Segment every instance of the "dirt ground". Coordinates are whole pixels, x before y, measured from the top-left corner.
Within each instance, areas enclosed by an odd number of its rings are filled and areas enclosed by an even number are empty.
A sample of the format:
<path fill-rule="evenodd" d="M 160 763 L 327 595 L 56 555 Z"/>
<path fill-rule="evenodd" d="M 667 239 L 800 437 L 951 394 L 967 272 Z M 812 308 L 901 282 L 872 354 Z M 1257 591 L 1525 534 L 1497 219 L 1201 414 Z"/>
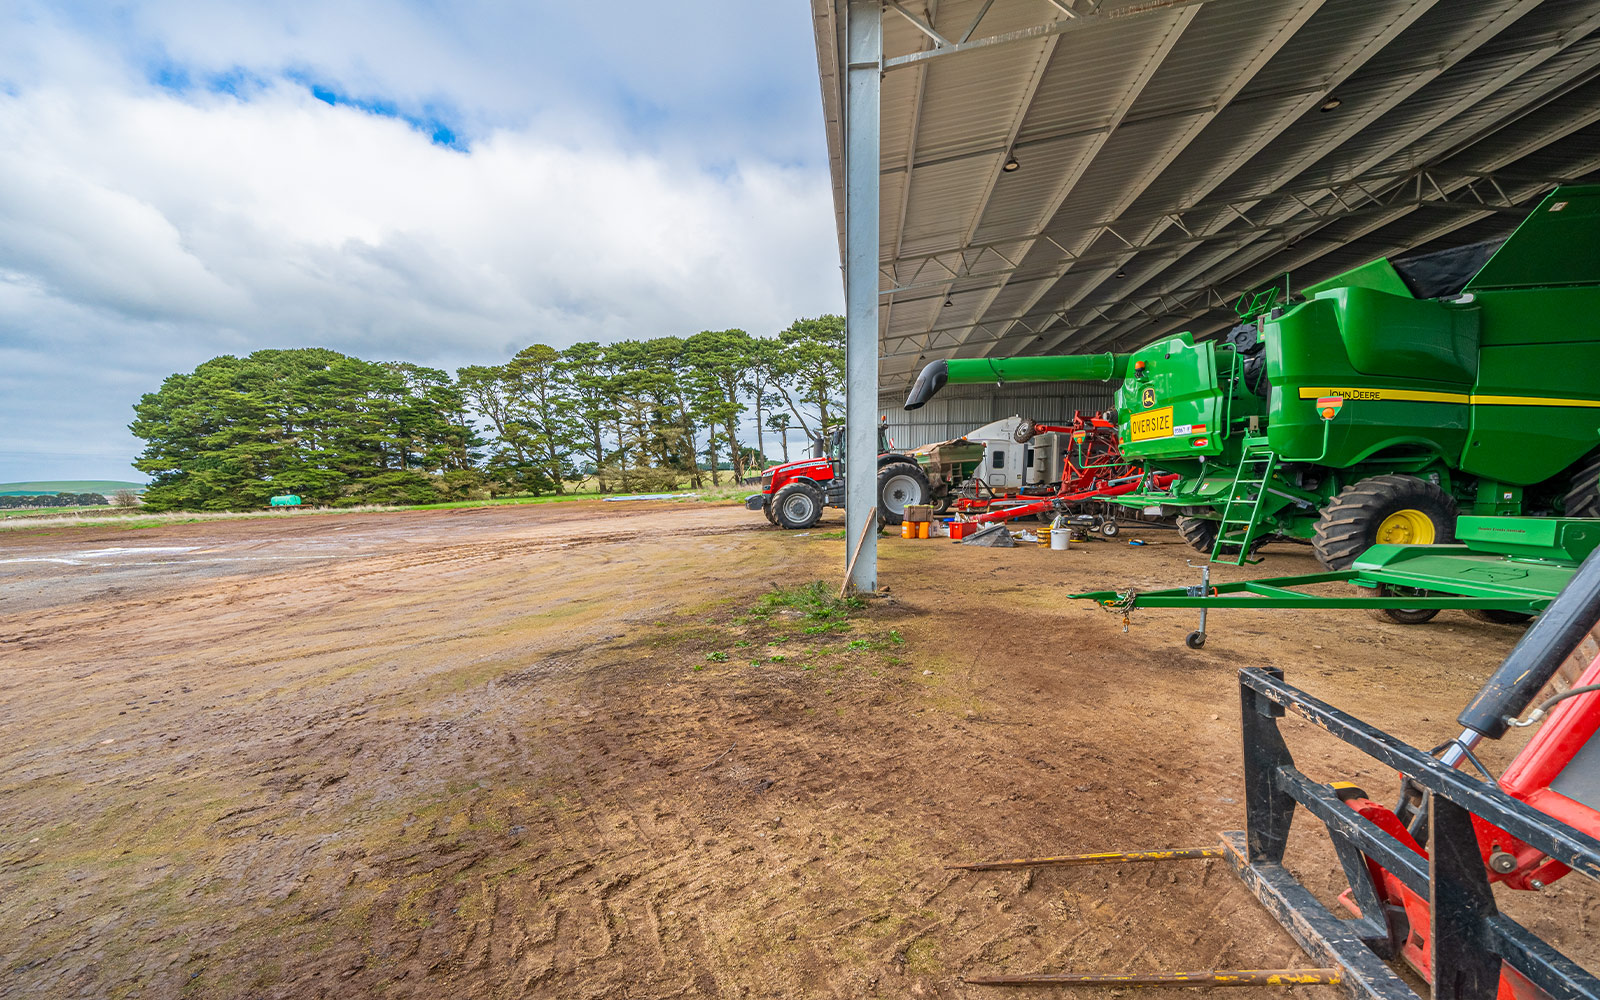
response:
<path fill-rule="evenodd" d="M 1189 551 L 1168 531 L 1059 551 L 982 549 L 885 537 L 880 572 L 890 594 L 845 618 L 813 618 L 764 594 L 843 572 L 840 524 L 784 534 L 738 506 L 580 503 L 204 523 L 139 530 L 76 528 L 0 536 L 0 996 L 13 997 L 999 997 L 1003 990 L 961 984 L 963 974 L 1060 970 L 1138 971 L 1310 965 L 1220 861 L 982 875 L 948 871 L 947 864 L 1033 854 L 1205 845 L 1242 824 L 1236 668 L 1280 665 L 1295 684 L 1423 747 L 1455 734 L 1454 715 L 1521 633 L 1449 613 L 1421 628 L 1378 624 L 1358 612 L 1214 612 L 1205 649 L 1184 648 L 1191 612 L 1138 612 L 1128 634 L 1111 614 L 1064 596 L 1079 589 L 1190 584 Z M 1576 958 L 1589 960 L 1597 894 L 1572 877 L 1536 897 L 1507 901 L 1521 918 Z M 1393 777 L 1305 724 L 1284 723 L 1301 768 L 1320 780 L 1351 776 L 1387 800 Z M 1292 862 L 1329 900 L 1341 881 L 1318 826 L 1303 824 L 1293 839 Z M 1222 579 L 1311 571 L 1309 551 L 1280 544 L 1260 566 L 1218 571 Z M 1491 766 L 1508 762 L 1512 748 L 1490 747 Z"/>

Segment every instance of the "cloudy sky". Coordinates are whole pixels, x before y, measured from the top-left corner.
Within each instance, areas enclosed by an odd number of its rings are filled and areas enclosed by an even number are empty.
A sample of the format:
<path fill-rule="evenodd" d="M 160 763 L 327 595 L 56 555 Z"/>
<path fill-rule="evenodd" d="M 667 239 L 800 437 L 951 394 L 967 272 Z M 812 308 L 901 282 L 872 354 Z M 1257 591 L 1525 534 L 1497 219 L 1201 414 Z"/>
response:
<path fill-rule="evenodd" d="M 843 310 L 813 48 L 805 3 L 740 0 L 604 4 L 372 0 L 154 0 L 126 3 L 0 0 L 0 480 L 142 478 L 127 465 L 140 446 L 126 431 L 133 403 L 169 375 L 217 355 L 272 347 L 325 346 L 375 360 L 406 360 L 445 368 L 502 361 L 524 345 L 667 335 L 730 327 L 771 334 L 798 316 Z"/>

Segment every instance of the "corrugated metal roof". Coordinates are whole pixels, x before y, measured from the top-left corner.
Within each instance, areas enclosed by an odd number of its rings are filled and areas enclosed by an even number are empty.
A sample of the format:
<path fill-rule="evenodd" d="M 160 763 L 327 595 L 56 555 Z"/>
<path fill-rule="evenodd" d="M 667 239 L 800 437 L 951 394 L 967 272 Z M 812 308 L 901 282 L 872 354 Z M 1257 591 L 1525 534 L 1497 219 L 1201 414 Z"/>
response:
<path fill-rule="evenodd" d="M 964 51 L 945 51 L 896 7 L 885 8 L 882 107 L 880 378 L 884 392 L 899 391 L 926 361 L 939 358 L 1132 347 L 1180 328 L 1208 335 L 1229 325 L 1231 298 L 1288 270 L 1301 286 L 1377 256 L 1504 234 L 1556 180 L 1600 180 L 1600 0 L 901 0 L 900 7 L 951 42 L 1042 27 L 1046 34 Z M 845 0 L 812 0 L 840 241 L 844 208 L 840 58 Z M 1021 168 L 1000 170 L 1013 154 Z M 914 52 L 921 61 L 893 65 Z"/>

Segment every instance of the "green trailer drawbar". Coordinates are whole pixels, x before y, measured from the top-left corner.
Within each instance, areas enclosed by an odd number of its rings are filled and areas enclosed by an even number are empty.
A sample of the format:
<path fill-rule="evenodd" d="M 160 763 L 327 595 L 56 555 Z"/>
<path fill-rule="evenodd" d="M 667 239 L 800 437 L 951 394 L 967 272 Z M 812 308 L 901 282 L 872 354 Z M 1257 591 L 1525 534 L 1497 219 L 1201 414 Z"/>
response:
<path fill-rule="evenodd" d="M 923 369 L 905 405 L 916 409 L 947 383 L 1086 380 L 1114 382 L 1124 454 L 1180 477 L 1169 489 L 1129 495 L 1119 502 L 1179 514 L 1179 529 L 1190 544 L 1220 561 L 1244 563 L 1259 546 L 1279 536 L 1310 541 L 1324 567 L 1344 570 L 1370 545 L 1451 543 L 1458 514 L 1600 516 L 1600 186 L 1568 186 L 1551 192 L 1503 244 L 1484 244 L 1393 261 L 1380 259 L 1303 290 L 1294 304 L 1271 294 L 1251 296 L 1241 307 L 1241 322 L 1222 339 L 1197 342 L 1186 332 L 1126 354 L 937 361 Z"/>

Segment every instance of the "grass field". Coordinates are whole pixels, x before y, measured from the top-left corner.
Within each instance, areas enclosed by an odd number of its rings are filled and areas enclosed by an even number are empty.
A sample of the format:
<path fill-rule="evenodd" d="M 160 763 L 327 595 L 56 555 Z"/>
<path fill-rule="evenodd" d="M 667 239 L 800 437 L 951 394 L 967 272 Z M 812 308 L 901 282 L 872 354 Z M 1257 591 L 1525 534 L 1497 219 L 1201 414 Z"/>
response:
<path fill-rule="evenodd" d="M 118 490 L 127 489 L 138 491 L 145 489 L 145 484 L 125 481 L 112 481 L 90 480 L 88 481 L 32 481 L 0 483 L 0 494 L 24 495 L 65 493 L 94 493 L 109 494 Z"/>
<path fill-rule="evenodd" d="M 45 529 L 73 525 L 96 525 L 132 529 L 206 521 L 260 518 L 302 517 L 336 513 L 435 510 L 533 504 L 544 504 L 597 499 L 617 495 L 594 492 L 577 492 L 557 495 L 510 497 L 404 506 L 368 506 L 333 508 L 280 508 L 238 512 L 203 512 L 181 511 L 154 513 L 137 508 L 83 507 L 0 511 L 0 531 Z M 745 485 L 723 486 L 688 492 L 694 495 L 662 501 L 640 501 L 674 503 L 697 502 L 730 502 L 748 495 L 753 488 Z"/>

